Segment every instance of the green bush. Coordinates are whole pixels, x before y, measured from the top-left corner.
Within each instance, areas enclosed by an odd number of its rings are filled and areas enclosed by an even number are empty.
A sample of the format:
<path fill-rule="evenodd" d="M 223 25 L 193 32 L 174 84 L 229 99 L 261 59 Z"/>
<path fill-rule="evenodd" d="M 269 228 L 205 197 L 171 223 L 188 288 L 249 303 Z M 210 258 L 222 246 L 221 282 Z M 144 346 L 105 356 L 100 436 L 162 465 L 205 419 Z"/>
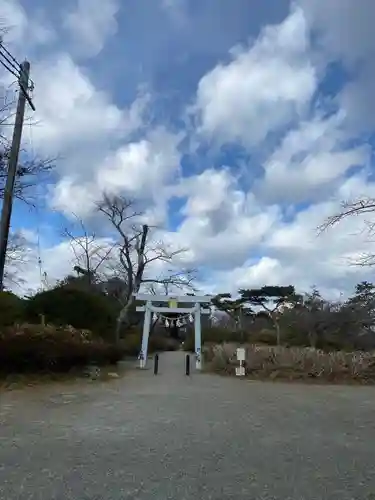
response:
<path fill-rule="evenodd" d="M 134 331 L 134 330 L 127 333 L 121 341 L 120 345 L 124 352 L 128 356 L 138 356 L 141 348 L 142 338 L 142 333 L 139 331 Z"/>
<path fill-rule="evenodd" d="M 226 342 L 236 342 L 241 343 L 246 342 L 247 336 L 244 332 L 240 331 L 234 331 L 223 328 L 217 327 L 210 327 L 202 329 L 202 345 L 208 344 L 212 343 L 219 344 Z M 191 331 L 186 338 L 184 344 L 184 350 L 190 352 L 194 352 L 195 348 L 195 344 L 194 331 Z"/>
<path fill-rule="evenodd" d="M 277 337 L 276 333 L 274 329 L 263 329 L 260 331 L 252 334 L 248 336 L 249 341 L 254 344 L 265 345 L 276 345 L 277 343 Z"/>
<path fill-rule="evenodd" d="M 168 337 L 161 335 L 157 335 L 153 334 L 155 335 L 151 335 L 149 343 L 149 351 L 151 352 L 174 351 L 178 350 L 180 346 L 180 342 L 178 340 Z"/>
<path fill-rule="evenodd" d="M 24 313 L 24 301 L 13 293 L 9 292 L 2 291 L 0 294 L 0 327 L 7 326 L 20 322 L 22 322 Z"/>
<path fill-rule="evenodd" d="M 44 315 L 46 322 L 58 325 L 71 325 L 76 328 L 80 329 L 85 328 L 90 330 L 109 340 L 113 340 L 115 324 L 117 315 L 117 307 L 105 296 L 101 294 L 83 290 L 61 287 L 52 290 L 41 292 L 32 297 L 25 302 L 25 320 L 29 322 L 36 323 L 40 322 L 41 315 Z"/>
<path fill-rule="evenodd" d="M 149 339 L 149 343 L 148 350 L 150 354 L 155 352 L 172 351 L 178 350 L 180 346 L 180 342 L 176 340 L 166 336 L 159 334 L 151 334 Z M 135 329 L 127 333 L 123 339 L 120 344 L 122 348 L 126 355 L 131 356 L 138 356 L 140 352 L 142 341 L 142 331 Z"/>
<path fill-rule="evenodd" d="M 107 343 L 87 331 L 81 331 L 68 327 L 56 327 L 49 325 L 44 327 L 40 325 L 21 325 L 17 327 L 9 327 L 0 334 L 0 370 L 5 373 L 18 373 L 48 371 L 55 372 L 66 372 L 73 368 L 93 364 L 102 365 L 115 363 L 124 357 L 123 349 Z"/>

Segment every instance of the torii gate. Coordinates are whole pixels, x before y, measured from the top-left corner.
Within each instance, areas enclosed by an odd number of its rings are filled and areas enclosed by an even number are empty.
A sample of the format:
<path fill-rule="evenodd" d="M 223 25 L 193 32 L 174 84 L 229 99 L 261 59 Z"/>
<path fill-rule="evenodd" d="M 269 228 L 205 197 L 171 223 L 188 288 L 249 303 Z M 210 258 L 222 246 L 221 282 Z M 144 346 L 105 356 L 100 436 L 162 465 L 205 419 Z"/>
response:
<path fill-rule="evenodd" d="M 194 315 L 195 345 L 196 363 L 196 369 L 200 371 L 202 367 L 201 346 L 201 314 L 211 314 L 210 308 L 202 308 L 202 304 L 210 303 L 213 297 L 211 296 L 179 296 L 163 295 L 141 294 L 134 294 L 137 301 L 146 301 L 145 306 L 137 306 L 136 311 L 145 313 L 144 319 L 141 352 L 140 351 L 141 368 L 145 368 L 147 361 L 148 346 L 151 323 L 152 313 L 182 313 Z M 168 302 L 169 306 L 159 307 L 153 305 L 153 302 Z M 187 303 L 191 303 L 193 307 L 178 307 L 178 303 Z"/>

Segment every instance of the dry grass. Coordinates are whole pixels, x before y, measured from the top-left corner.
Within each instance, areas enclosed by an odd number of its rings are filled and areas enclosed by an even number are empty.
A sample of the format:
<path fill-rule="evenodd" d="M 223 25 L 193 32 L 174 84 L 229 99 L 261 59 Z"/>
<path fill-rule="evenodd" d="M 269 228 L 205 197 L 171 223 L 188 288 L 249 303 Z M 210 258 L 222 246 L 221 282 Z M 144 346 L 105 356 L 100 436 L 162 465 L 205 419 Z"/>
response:
<path fill-rule="evenodd" d="M 246 345 L 246 372 L 248 377 L 266 379 L 300 380 L 340 382 L 375 383 L 375 352 L 325 352 L 310 348 L 293 348 L 269 346 Z M 237 344 L 222 344 L 218 345 L 208 346 L 204 349 L 208 370 L 230 375 L 235 375 L 235 367 L 240 365 L 236 357 Z"/>

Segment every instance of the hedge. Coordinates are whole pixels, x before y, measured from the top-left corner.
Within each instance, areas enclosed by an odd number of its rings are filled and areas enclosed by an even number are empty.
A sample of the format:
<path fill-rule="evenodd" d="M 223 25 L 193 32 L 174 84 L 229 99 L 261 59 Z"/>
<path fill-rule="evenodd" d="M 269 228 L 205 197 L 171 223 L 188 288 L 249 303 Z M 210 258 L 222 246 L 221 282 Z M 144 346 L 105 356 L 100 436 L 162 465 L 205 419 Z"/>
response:
<path fill-rule="evenodd" d="M 78 330 L 71 327 L 57 327 L 50 325 L 45 326 L 25 324 L 5 329 L 0 334 L 0 372 L 7 373 L 16 373 L 47 371 L 56 372 L 66 372 L 73 368 L 93 364 L 99 365 L 114 364 L 125 356 L 122 348 L 108 343 L 86 330 Z"/>

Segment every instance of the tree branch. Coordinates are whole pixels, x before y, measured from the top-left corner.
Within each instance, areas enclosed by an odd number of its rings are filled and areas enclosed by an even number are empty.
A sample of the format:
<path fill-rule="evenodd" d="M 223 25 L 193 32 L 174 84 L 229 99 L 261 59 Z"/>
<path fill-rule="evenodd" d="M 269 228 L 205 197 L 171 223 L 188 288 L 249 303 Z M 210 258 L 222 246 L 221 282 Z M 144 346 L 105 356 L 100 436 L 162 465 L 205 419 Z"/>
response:
<path fill-rule="evenodd" d="M 346 201 L 342 203 L 342 210 L 339 212 L 327 218 L 323 224 L 318 227 L 318 232 L 320 233 L 337 224 L 343 220 L 349 217 L 362 215 L 368 213 L 373 213 L 375 210 L 375 198 L 366 198 L 361 200 L 353 201 Z"/>

